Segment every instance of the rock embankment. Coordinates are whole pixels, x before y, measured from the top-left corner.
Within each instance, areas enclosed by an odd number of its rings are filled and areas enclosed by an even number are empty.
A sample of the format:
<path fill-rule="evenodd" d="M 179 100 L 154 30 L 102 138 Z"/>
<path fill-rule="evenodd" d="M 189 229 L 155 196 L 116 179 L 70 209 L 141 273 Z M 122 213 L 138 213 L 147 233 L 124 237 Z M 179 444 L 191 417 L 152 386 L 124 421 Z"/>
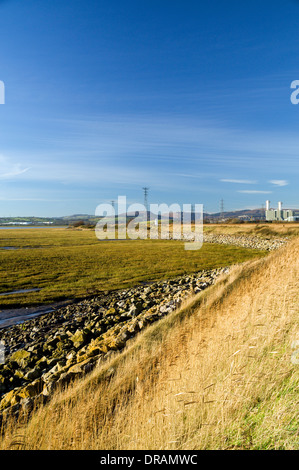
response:
<path fill-rule="evenodd" d="M 269 251 L 275 250 L 280 248 L 285 245 L 289 240 L 285 238 L 263 238 L 255 236 L 241 235 L 210 234 L 204 234 L 204 242 L 209 243 L 225 244 L 238 246 L 248 248 Z"/>
<path fill-rule="evenodd" d="M 221 244 L 230 245 L 253 249 L 269 251 L 275 250 L 280 248 L 286 244 L 290 240 L 287 238 L 262 238 L 262 237 L 244 234 L 237 234 L 235 235 L 225 234 L 203 233 L 203 243 Z M 179 240 L 183 239 L 183 241 L 192 243 L 194 239 L 194 234 L 182 234 L 178 232 L 175 232 L 169 235 L 169 239 Z"/>
<path fill-rule="evenodd" d="M 175 279 L 157 282 L 109 293 L 61 308 L 53 312 L 0 331 L 0 338 L 5 344 L 5 363 L 0 366 L 0 416 L 4 416 L 9 411 L 18 414 L 20 409 L 30 410 L 35 399 L 44 402 L 50 397 L 57 385 L 63 385 L 89 372 L 113 352 L 123 349 L 129 339 L 133 337 L 147 326 L 178 308 L 186 298 L 198 293 L 212 284 L 220 274 L 228 272 L 228 268 L 220 268 L 208 271 L 202 271 L 196 274 L 181 276 Z"/>

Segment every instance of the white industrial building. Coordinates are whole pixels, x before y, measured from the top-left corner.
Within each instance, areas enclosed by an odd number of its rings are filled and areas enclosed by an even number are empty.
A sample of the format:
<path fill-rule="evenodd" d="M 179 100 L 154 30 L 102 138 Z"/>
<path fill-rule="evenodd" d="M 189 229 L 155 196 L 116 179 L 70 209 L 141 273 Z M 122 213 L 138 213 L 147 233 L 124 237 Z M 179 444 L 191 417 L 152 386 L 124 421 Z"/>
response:
<path fill-rule="evenodd" d="M 288 222 L 299 221 L 299 211 L 297 211 L 290 209 L 283 209 L 282 206 L 282 202 L 278 202 L 278 206 L 277 209 L 271 209 L 269 200 L 266 201 L 266 205 L 265 216 L 267 221 L 284 221 Z"/>

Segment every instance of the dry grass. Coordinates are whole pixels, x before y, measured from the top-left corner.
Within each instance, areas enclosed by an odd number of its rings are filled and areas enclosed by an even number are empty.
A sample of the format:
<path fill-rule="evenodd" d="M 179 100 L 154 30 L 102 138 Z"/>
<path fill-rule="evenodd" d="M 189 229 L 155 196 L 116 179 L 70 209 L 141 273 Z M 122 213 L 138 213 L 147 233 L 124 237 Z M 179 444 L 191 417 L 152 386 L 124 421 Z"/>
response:
<path fill-rule="evenodd" d="M 299 236 L 299 224 L 295 222 L 296 223 L 280 222 L 272 223 L 244 223 L 238 224 L 230 223 L 212 224 L 208 224 L 204 225 L 204 232 L 207 233 L 219 234 L 236 235 L 247 235 L 258 236 L 262 238 L 285 237 L 291 238 Z"/>
<path fill-rule="evenodd" d="M 53 449 L 298 449 L 298 377 L 299 365 L 292 361 L 292 343 L 298 339 L 298 298 L 299 240 L 295 241 L 264 259 L 253 261 L 234 267 L 229 275 L 195 298 L 181 310 L 172 314 L 145 330 L 125 351 L 97 369 L 86 378 L 57 393 L 49 404 L 35 412 L 28 423 L 7 424 L 0 448 Z"/>

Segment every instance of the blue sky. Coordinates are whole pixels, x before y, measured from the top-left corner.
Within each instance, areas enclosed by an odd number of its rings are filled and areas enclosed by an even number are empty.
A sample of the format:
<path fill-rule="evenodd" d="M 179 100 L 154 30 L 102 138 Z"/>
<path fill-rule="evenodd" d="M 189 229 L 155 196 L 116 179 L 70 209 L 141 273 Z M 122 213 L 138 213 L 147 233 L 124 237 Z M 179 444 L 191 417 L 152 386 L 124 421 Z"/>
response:
<path fill-rule="evenodd" d="M 299 107 L 291 103 L 291 82 L 299 79 L 299 0 L 281 0 L 241 2 L 237 0 L 184 0 L 108 0 L 0 0 L 0 79 L 5 85 L 5 104 L 0 104 L 0 216 L 36 215 L 45 217 L 84 213 L 94 214 L 98 204 L 115 200 L 120 195 L 126 195 L 128 202 L 143 202 L 142 186 L 150 186 L 149 203 L 203 203 L 206 212 L 218 212 L 222 198 L 226 210 L 260 207 L 269 198 L 274 206 L 280 200 L 288 207 L 298 208 Z"/>

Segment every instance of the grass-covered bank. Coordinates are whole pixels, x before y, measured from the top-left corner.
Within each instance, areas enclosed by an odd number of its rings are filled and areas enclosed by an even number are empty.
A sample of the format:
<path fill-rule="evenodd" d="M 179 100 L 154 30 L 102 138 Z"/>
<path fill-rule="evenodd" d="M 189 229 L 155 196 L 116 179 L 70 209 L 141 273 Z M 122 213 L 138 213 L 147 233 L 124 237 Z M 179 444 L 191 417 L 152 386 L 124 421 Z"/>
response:
<path fill-rule="evenodd" d="M 279 237 L 283 238 L 286 237 L 291 238 L 295 237 L 299 235 L 299 223 L 278 222 L 276 223 L 272 223 L 240 223 L 238 224 L 230 223 L 208 224 L 204 225 L 204 232 L 206 233 L 236 235 L 247 235 L 258 236 L 262 238 L 272 237 Z"/>
<path fill-rule="evenodd" d="M 205 244 L 199 251 L 185 251 L 183 242 L 167 240 L 107 241 L 98 241 L 93 230 L 54 229 L 0 230 L 0 247 L 19 247 L 15 250 L 0 250 L 0 294 L 21 289 L 40 289 L 40 291 L 4 296 L 0 297 L 0 307 L 33 305 L 60 300 L 83 297 L 107 290 L 133 286 L 141 282 L 165 279 L 188 273 L 230 265 L 263 256 L 266 252 L 238 247 L 213 244 Z"/>

